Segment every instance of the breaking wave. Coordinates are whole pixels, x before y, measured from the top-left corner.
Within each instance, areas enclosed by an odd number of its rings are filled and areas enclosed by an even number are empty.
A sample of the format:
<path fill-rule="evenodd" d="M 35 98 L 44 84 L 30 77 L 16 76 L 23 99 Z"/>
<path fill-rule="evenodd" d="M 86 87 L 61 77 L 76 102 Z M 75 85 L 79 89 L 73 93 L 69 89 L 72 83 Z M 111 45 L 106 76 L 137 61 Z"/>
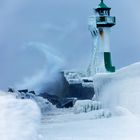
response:
<path fill-rule="evenodd" d="M 21 88 L 19 89 L 27 88 L 31 90 L 36 90 L 34 91 L 42 92 L 47 91 L 47 88 L 50 88 L 52 85 L 53 87 L 55 86 L 55 82 L 59 80 L 59 73 L 64 67 L 64 61 L 61 56 L 61 58 L 60 58 L 55 51 L 45 44 L 41 43 L 40 43 L 31 42 L 26 45 L 25 46 L 26 49 L 29 49 L 36 50 L 42 53 L 42 56 L 44 56 L 44 64 L 43 69 L 42 69 L 37 73 L 34 76 L 30 77 L 26 77 L 23 82 L 17 85 L 16 88 Z"/>

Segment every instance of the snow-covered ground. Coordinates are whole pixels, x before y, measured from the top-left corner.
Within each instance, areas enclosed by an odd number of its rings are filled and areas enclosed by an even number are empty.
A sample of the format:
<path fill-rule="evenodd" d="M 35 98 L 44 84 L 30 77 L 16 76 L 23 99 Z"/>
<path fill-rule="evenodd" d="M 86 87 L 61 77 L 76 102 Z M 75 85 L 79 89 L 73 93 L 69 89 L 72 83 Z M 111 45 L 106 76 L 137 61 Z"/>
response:
<path fill-rule="evenodd" d="M 75 108 L 67 109 L 54 109 L 46 114 L 41 116 L 40 110 L 36 103 L 32 100 L 27 100 L 15 99 L 15 97 L 11 95 L 1 92 L 0 97 L 0 140 L 57 140 L 140 140 L 140 85 L 140 63 L 137 63 L 122 69 L 113 74 L 100 74 L 93 78 L 97 93 L 96 97 L 99 101 L 98 102 L 90 103 L 86 101 L 82 104 L 87 107 L 83 108 L 83 107 L 79 110 L 75 112 Z M 96 107 L 97 103 L 100 105 L 100 108 Z M 79 103 L 77 103 L 78 109 L 79 109 Z M 85 112 L 81 110 L 86 110 Z M 105 114 L 110 114 L 109 116 Z"/>
<path fill-rule="evenodd" d="M 45 137 L 45 139 L 52 140 L 112 140 L 110 139 L 117 140 L 139 140 L 140 138 L 140 132 L 139 134 L 140 126 L 140 120 L 139 118 L 132 115 L 117 117 L 106 118 L 98 119 L 100 118 L 96 119 L 95 118 L 96 113 L 92 112 L 85 114 L 73 115 L 72 113 L 68 113 L 64 112 L 65 113 L 55 115 L 53 116 L 46 117 L 43 121 L 42 126 L 42 132 Z"/>

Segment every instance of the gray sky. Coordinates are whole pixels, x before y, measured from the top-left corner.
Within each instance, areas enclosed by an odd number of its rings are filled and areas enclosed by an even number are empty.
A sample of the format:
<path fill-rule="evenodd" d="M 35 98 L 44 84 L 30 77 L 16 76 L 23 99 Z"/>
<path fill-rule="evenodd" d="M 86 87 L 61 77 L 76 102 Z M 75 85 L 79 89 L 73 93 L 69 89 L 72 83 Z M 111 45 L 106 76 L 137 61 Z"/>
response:
<path fill-rule="evenodd" d="M 92 12 L 92 8 L 98 6 L 99 0 L 85 0 L 87 1 L 81 0 L 18 0 L 0 0 L 0 45 L 1 49 L 0 54 L 0 88 L 5 88 L 10 85 L 13 85 L 17 83 L 21 82 L 24 77 L 28 77 L 33 75 L 43 68 L 46 63 L 45 57 L 41 53 L 36 50 L 31 48 L 27 44 L 31 42 L 35 42 L 47 44 L 53 51 L 56 54 L 62 58 L 65 62 L 65 67 L 73 69 L 84 69 L 87 67 L 89 59 L 91 47 L 91 39 L 87 24 L 88 18 Z M 140 19 L 139 8 L 140 2 L 137 0 L 129 1 L 125 0 L 121 0 L 113 1 L 105 0 L 106 4 L 113 8 L 111 13 L 117 17 L 117 25 L 112 28 L 111 39 L 111 47 L 113 63 L 117 68 L 120 68 L 140 60 L 140 41 L 139 37 L 140 29 Z"/>

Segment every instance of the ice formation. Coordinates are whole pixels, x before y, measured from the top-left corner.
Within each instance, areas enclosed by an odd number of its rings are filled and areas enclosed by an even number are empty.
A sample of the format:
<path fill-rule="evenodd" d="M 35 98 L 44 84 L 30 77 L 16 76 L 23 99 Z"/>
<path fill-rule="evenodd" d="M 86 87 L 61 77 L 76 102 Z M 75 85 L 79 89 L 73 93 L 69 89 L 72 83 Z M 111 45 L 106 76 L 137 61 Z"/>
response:
<path fill-rule="evenodd" d="M 98 29 L 96 25 L 96 15 L 89 17 L 89 29 L 91 33 L 92 37 L 92 44 L 91 57 L 89 65 L 87 70 L 87 74 L 88 76 L 92 76 L 96 74 L 97 73 L 107 73 L 107 71 L 105 67 L 104 54 L 104 52 L 110 52 L 110 28 L 105 27 L 102 29 L 103 35 L 99 35 L 102 34 L 98 32 L 100 32 L 100 28 Z"/>
<path fill-rule="evenodd" d="M 102 103 L 104 107 L 111 108 L 115 107 L 120 106 L 123 108 L 125 108 L 131 112 L 138 114 L 140 114 L 139 107 L 140 87 L 139 89 L 140 79 L 140 70 L 139 72 L 140 67 L 140 63 L 136 63 L 121 69 L 116 72 L 117 73 L 111 74 L 104 74 L 96 75 L 93 79 L 95 87 L 96 92 L 96 96 Z"/>
<path fill-rule="evenodd" d="M 55 108 L 47 99 L 45 99 L 42 97 L 36 95 L 28 92 L 28 93 L 21 92 L 16 91 L 8 93 L 12 95 L 17 99 L 29 99 L 35 102 L 36 102 L 42 113 L 46 113 L 52 110 L 52 109 L 56 109 Z"/>
<path fill-rule="evenodd" d="M 84 112 L 86 113 L 94 110 L 98 110 L 101 109 L 101 103 L 97 101 L 87 100 L 79 100 L 75 103 L 74 108 L 74 113 L 76 114 Z"/>

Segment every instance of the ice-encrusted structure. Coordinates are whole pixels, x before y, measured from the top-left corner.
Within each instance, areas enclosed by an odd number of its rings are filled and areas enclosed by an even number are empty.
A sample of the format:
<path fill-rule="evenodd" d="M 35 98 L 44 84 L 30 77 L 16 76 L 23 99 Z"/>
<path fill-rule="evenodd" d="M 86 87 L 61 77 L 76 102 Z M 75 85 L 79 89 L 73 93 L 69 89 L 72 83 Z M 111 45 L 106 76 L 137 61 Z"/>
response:
<path fill-rule="evenodd" d="M 62 73 L 62 77 L 64 78 L 62 78 L 64 82 L 64 90 L 62 90 L 66 92 L 64 94 L 68 97 L 74 97 L 78 99 L 92 99 L 94 95 L 94 87 L 93 80 L 88 78 L 85 73 L 81 72 L 67 71 L 63 71 Z"/>
<path fill-rule="evenodd" d="M 75 103 L 74 108 L 74 112 L 75 114 L 86 113 L 93 112 L 94 119 L 101 118 L 108 118 L 112 116 L 111 110 L 110 112 L 108 109 L 103 109 L 102 106 L 101 102 L 97 101 L 89 100 L 79 100 Z"/>
<path fill-rule="evenodd" d="M 96 74 L 96 73 L 100 73 L 115 72 L 115 68 L 116 67 L 112 66 L 111 58 L 110 45 L 110 28 L 114 26 L 116 23 L 116 19 L 115 17 L 110 15 L 110 12 L 111 8 L 106 5 L 103 1 L 101 1 L 97 8 L 93 10 L 93 12 L 92 16 L 89 17 L 89 22 L 88 24 L 89 30 L 91 34 L 92 39 L 92 43 L 91 58 L 89 66 L 87 70 L 87 72 L 88 76 L 92 76 Z"/>
<path fill-rule="evenodd" d="M 78 114 L 77 113 L 85 112 L 86 113 L 94 110 L 98 110 L 101 109 L 101 103 L 97 101 L 87 100 L 80 100 L 76 101 L 76 102 L 74 106 L 74 113 Z"/>
<path fill-rule="evenodd" d="M 93 83 L 92 79 L 88 79 L 90 78 L 85 76 L 87 75 L 83 73 L 85 72 L 78 72 L 66 71 L 68 72 L 64 72 L 64 76 L 70 85 L 71 84 L 80 84 L 81 83 L 83 87 L 93 87 Z"/>
<path fill-rule="evenodd" d="M 102 103 L 103 107 L 108 108 L 115 108 L 119 106 L 123 108 L 125 108 L 131 112 L 138 114 L 140 113 L 139 108 L 140 87 L 139 89 L 140 81 L 140 70 L 139 72 L 140 66 L 140 62 L 133 64 L 123 68 L 119 70 L 112 74 L 99 74 L 93 77 L 94 84 L 96 96 L 98 100 L 100 100 Z M 128 112 L 127 110 L 126 112 Z"/>
<path fill-rule="evenodd" d="M 104 65 L 104 56 L 103 52 L 104 52 L 102 47 L 99 47 L 99 32 L 97 28 L 96 22 L 96 14 L 94 13 L 95 15 L 91 16 L 90 16 L 88 24 L 89 26 L 89 30 L 91 34 L 92 38 L 92 44 L 91 57 L 89 65 L 87 70 L 87 74 L 88 76 L 92 76 L 96 74 L 97 73 L 106 72 Z"/>
<path fill-rule="evenodd" d="M 140 70 L 139 72 L 140 67 L 140 63 L 137 63 L 130 65 L 119 70 L 114 73 L 98 74 L 92 77 L 90 77 L 88 78 L 93 80 L 95 93 L 94 100 L 99 101 L 101 102 L 103 109 L 104 109 L 108 108 L 114 116 L 115 115 L 131 115 L 132 112 L 138 114 L 140 114 L 139 107 L 139 101 L 140 91 L 139 87 L 140 81 Z M 75 112 L 88 112 L 89 110 L 93 110 L 91 109 L 92 103 L 92 101 L 78 101 L 75 105 Z"/>
<path fill-rule="evenodd" d="M 85 75 L 85 74 L 78 72 L 74 72 L 70 71 L 72 72 L 66 71 L 65 70 L 64 75 L 69 84 L 81 83 L 82 81 L 82 77 L 86 76 Z"/>

